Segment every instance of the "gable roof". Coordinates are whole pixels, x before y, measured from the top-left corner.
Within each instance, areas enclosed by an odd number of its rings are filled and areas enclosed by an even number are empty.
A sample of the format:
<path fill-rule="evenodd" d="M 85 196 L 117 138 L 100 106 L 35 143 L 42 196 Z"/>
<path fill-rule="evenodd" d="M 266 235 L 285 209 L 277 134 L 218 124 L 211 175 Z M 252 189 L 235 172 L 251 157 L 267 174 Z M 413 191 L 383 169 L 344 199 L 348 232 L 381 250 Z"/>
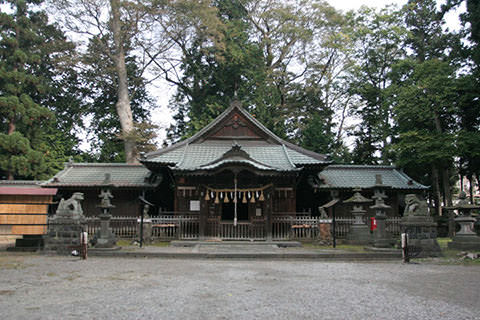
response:
<path fill-rule="evenodd" d="M 320 182 L 316 187 L 322 189 L 348 189 L 358 187 L 364 189 L 374 188 L 376 181 L 376 175 L 381 175 L 383 184 L 385 186 L 393 189 L 412 190 L 423 190 L 429 188 L 413 180 L 404 173 L 393 166 L 356 165 L 330 165 L 317 175 L 319 176 Z"/>
<path fill-rule="evenodd" d="M 45 187 L 100 187 L 105 185 L 106 175 L 110 174 L 110 180 L 109 184 L 115 187 L 136 188 L 144 188 L 153 187 L 157 181 L 151 182 L 151 172 L 141 164 L 109 163 L 67 163 L 64 170 L 59 172 L 52 178 L 42 185 Z"/>
<path fill-rule="evenodd" d="M 250 166 L 262 171 L 297 171 L 306 166 L 323 166 L 329 163 L 326 156 L 307 150 L 283 140 L 273 133 L 241 107 L 240 102 L 234 101 L 221 115 L 190 138 L 166 148 L 148 154 L 140 161 L 148 167 L 166 166 L 175 171 L 211 170 L 227 164 L 240 164 Z M 240 148 L 244 154 L 236 156 L 235 161 L 224 156 L 234 148 Z M 229 135 L 225 132 L 243 132 L 239 134 L 234 133 Z M 235 131 L 240 127 L 247 129 Z"/>

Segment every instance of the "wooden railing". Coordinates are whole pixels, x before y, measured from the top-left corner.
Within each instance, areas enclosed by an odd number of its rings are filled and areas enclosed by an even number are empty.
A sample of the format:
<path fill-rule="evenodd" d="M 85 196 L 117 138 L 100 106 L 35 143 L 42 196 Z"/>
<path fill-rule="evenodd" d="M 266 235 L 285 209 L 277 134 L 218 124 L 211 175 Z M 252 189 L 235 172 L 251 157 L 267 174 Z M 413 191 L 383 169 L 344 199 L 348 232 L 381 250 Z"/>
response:
<path fill-rule="evenodd" d="M 277 240 L 314 240 L 319 236 L 319 224 L 329 224 L 332 232 L 332 219 L 320 219 L 319 217 L 297 216 L 283 214 L 272 216 L 272 239 Z M 199 239 L 199 215 L 182 215 L 162 215 L 145 221 L 151 224 L 151 238 L 156 239 L 166 240 L 183 239 Z M 216 219 L 206 219 L 206 236 L 231 240 L 266 239 L 266 223 L 263 218 L 250 221 L 239 221 L 235 227 L 232 221 L 223 221 Z M 139 238 L 139 217 L 112 217 L 110 223 L 111 230 L 120 238 Z M 338 239 L 346 238 L 354 219 L 350 217 L 336 218 L 335 234 Z M 401 217 L 392 217 L 386 219 L 386 230 L 394 236 L 400 235 L 400 225 Z M 100 219 L 96 217 L 87 217 L 87 231 L 92 237 L 100 228 Z"/>
<path fill-rule="evenodd" d="M 312 240 L 317 238 L 319 233 L 319 224 L 331 224 L 331 219 L 321 219 L 317 217 L 299 216 L 278 215 L 272 217 L 272 238 L 275 240 L 295 240 L 310 239 Z"/>
<path fill-rule="evenodd" d="M 137 217 L 117 217 L 113 216 L 110 221 L 110 226 L 113 232 L 117 237 L 122 238 L 132 238 L 132 239 L 137 237 Z M 100 228 L 100 219 L 97 217 L 87 217 L 87 231 L 91 238 Z"/>
<path fill-rule="evenodd" d="M 236 227 L 232 221 L 224 221 L 220 220 L 213 218 L 215 219 L 207 219 L 207 227 L 206 236 L 211 237 L 229 240 L 245 240 L 249 239 L 258 240 L 266 238 L 265 223 L 263 219 L 255 219 L 251 222 L 247 221 L 243 221 L 237 222 Z"/>
<path fill-rule="evenodd" d="M 158 217 L 151 219 L 152 225 L 152 238 L 161 239 L 197 239 L 199 236 L 199 219 L 198 215 L 163 215 Z"/>

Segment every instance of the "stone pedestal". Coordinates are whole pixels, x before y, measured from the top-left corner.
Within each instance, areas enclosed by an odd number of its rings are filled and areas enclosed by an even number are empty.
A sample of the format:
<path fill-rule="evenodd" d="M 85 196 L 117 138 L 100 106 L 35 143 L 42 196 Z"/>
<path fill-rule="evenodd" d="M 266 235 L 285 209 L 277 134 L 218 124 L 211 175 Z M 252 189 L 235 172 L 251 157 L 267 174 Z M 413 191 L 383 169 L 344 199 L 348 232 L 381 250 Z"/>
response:
<path fill-rule="evenodd" d="M 372 238 L 369 230 L 368 225 L 364 224 L 365 225 L 352 225 L 348 234 L 345 242 L 348 244 L 355 244 L 364 245 L 371 244 L 372 240 Z"/>
<path fill-rule="evenodd" d="M 54 217 L 48 219 L 48 231 L 45 237 L 45 245 L 44 249 L 48 251 L 55 251 L 59 254 L 70 254 L 75 249 L 79 250 L 80 244 L 80 233 L 86 230 L 87 223 L 80 205 L 80 201 L 83 200 L 83 194 L 79 193 L 75 193 L 70 199 L 66 200 L 62 199 Z"/>
<path fill-rule="evenodd" d="M 115 234 L 111 231 L 110 224 L 111 214 L 102 214 L 98 217 L 100 218 L 101 228 L 94 236 L 93 242 L 95 243 L 95 248 L 114 248 L 117 240 Z"/>
<path fill-rule="evenodd" d="M 476 220 L 475 218 L 471 216 L 472 211 L 480 209 L 480 205 L 474 205 L 469 203 L 467 199 L 466 193 L 462 191 L 459 195 L 459 201 L 456 206 L 449 207 L 445 207 L 445 209 L 450 210 L 458 210 L 460 215 L 456 218 L 455 217 L 455 222 L 460 225 L 460 231 L 453 237 L 452 241 L 448 245 L 449 248 L 461 250 L 471 250 L 480 251 L 480 237 L 478 237 L 474 230 L 474 224 Z"/>
<path fill-rule="evenodd" d="M 476 220 L 474 217 L 468 216 L 460 216 L 455 219 L 455 222 L 459 223 L 461 228 L 459 232 L 453 237 L 452 242 L 448 243 L 448 247 L 452 249 L 465 250 L 469 250 L 480 251 L 480 237 L 475 233 L 473 228 Z"/>
<path fill-rule="evenodd" d="M 152 223 L 151 219 L 148 218 L 143 220 L 143 242 L 144 244 L 148 244 L 152 243 Z M 137 219 L 137 233 L 139 240 L 141 235 L 141 229 L 140 231 L 141 225 L 141 219 Z"/>
<path fill-rule="evenodd" d="M 409 238 L 408 245 L 414 248 L 412 249 L 419 254 L 415 257 L 434 257 L 442 255 L 441 250 L 437 241 L 437 225 L 430 216 L 407 216 L 402 218 L 401 225 L 402 233 L 407 233 Z"/>
<path fill-rule="evenodd" d="M 358 208 L 354 207 L 353 213 L 355 220 L 348 233 L 345 242 L 349 244 L 355 244 L 364 245 L 372 243 L 372 239 L 368 225 L 363 221 L 363 217 L 366 211 L 362 210 L 358 212 Z"/>
<path fill-rule="evenodd" d="M 379 248 L 391 248 L 394 244 L 395 241 L 386 230 L 386 218 L 387 218 L 385 214 L 379 214 L 377 213 L 375 217 L 377 224 L 377 228 L 374 230 L 373 235 L 373 246 Z"/>

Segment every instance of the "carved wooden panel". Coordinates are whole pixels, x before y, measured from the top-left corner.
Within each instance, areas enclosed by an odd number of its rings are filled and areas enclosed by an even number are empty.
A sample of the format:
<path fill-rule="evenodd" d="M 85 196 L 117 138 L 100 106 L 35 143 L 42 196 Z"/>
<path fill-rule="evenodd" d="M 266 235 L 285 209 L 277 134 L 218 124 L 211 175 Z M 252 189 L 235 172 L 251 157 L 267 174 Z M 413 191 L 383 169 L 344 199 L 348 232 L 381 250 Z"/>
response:
<path fill-rule="evenodd" d="M 211 136 L 216 138 L 223 137 L 243 137 L 256 138 L 260 139 L 261 138 L 253 129 L 250 124 L 245 118 L 245 117 L 238 113 L 234 113 L 219 125 L 219 129 Z"/>

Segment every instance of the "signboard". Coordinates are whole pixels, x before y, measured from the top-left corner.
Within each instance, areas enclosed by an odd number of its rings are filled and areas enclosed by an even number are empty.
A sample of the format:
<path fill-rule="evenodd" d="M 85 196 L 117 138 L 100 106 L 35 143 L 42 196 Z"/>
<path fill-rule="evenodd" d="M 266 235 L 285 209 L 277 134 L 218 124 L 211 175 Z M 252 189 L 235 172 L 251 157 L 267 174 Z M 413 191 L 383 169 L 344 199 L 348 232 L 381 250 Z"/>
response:
<path fill-rule="evenodd" d="M 190 200 L 190 211 L 200 211 L 200 201 L 198 200 Z"/>

